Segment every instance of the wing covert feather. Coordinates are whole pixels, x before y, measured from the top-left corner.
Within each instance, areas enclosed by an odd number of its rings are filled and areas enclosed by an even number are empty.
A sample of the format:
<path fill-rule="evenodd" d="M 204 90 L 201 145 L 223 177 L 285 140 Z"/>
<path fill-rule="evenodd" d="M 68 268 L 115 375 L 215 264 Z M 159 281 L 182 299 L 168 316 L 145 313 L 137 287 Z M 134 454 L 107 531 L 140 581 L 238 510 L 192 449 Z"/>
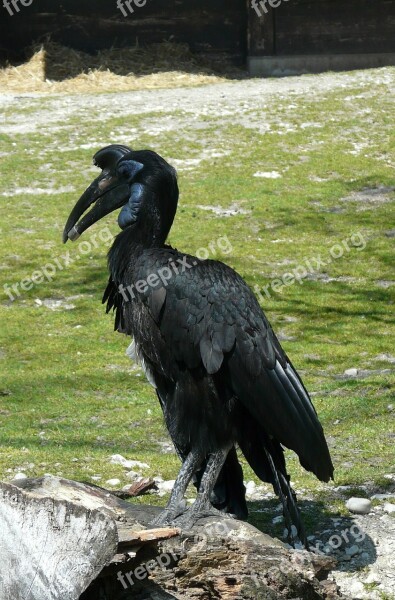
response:
<path fill-rule="evenodd" d="M 171 263 L 175 264 L 180 257 L 194 267 L 172 270 L 172 276 L 167 280 L 160 279 L 156 287 L 148 286 L 144 292 L 138 294 L 139 299 L 147 308 L 159 331 L 163 351 L 170 354 L 170 359 L 190 369 L 203 365 L 209 375 L 218 374 L 227 378 L 234 393 L 249 412 L 256 418 L 267 433 L 298 454 L 304 467 L 314 472 L 320 479 L 327 480 L 333 475 L 333 469 L 322 428 L 307 392 L 279 342 L 251 290 L 240 276 L 228 266 L 216 261 L 198 261 L 193 257 L 182 255 L 174 250 L 152 250 L 144 253 L 144 260 L 137 267 L 136 279 L 145 280 L 151 274 L 158 274 Z M 119 292 L 106 291 L 108 306 L 116 306 L 117 318 L 121 325 L 123 311 L 119 304 Z M 168 354 L 162 361 L 162 365 L 170 363 Z"/>

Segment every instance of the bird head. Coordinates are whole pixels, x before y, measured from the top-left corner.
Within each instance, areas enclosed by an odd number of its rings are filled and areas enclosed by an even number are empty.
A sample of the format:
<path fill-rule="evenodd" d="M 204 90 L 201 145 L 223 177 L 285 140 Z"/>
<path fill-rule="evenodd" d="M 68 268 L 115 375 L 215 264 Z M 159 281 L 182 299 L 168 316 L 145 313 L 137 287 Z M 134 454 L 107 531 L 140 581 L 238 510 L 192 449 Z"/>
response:
<path fill-rule="evenodd" d="M 93 158 L 94 164 L 101 169 L 100 175 L 92 182 L 79 199 L 71 212 L 64 229 L 63 236 L 64 244 L 68 239 L 75 241 L 83 232 L 100 219 L 117 209 L 121 209 L 118 218 L 118 223 L 121 229 L 126 229 L 132 226 L 141 230 L 164 242 L 172 224 L 177 207 L 178 189 L 175 169 L 156 153 L 149 150 L 133 151 L 124 145 L 110 145 L 98 151 Z"/>

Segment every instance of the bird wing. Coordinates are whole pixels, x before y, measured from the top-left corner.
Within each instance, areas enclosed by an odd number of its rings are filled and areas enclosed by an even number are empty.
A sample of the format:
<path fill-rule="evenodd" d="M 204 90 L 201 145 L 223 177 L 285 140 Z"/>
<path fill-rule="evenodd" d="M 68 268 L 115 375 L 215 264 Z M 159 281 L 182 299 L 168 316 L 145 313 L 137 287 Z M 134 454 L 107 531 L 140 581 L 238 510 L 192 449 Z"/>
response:
<path fill-rule="evenodd" d="M 153 363 L 157 361 L 169 368 L 169 352 L 172 360 L 191 369 L 203 365 L 209 375 L 225 378 L 232 391 L 267 434 L 297 453 L 303 466 L 327 482 L 333 474 L 333 468 L 321 425 L 305 387 L 280 344 L 250 288 L 234 270 L 220 262 L 208 260 L 202 261 L 171 249 L 154 249 L 145 252 L 134 269 L 134 281 L 147 282 L 150 276 L 155 285 L 140 286 L 140 292 L 133 290 L 147 310 L 149 317 L 156 325 L 155 355 L 148 357 Z M 153 331 L 152 323 L 147 323 L 140 330 Z M 110 292 L 109 300 L 114 302 Z M 127 302 L 123 309 L 128 310 Z"/>
<path fill-rule="evenodd" d="M 124 316 L 124 303 L 125 299 L 119 290 L 119 285 L 116 284 L 111 275 L 102 298 L 102 304 L 106 304 L 106 313 L 112 311 L 115 313 L 114 326 L 114 330 L 130 335 L 133 333 L 131 328 L 127 326 Z"/>

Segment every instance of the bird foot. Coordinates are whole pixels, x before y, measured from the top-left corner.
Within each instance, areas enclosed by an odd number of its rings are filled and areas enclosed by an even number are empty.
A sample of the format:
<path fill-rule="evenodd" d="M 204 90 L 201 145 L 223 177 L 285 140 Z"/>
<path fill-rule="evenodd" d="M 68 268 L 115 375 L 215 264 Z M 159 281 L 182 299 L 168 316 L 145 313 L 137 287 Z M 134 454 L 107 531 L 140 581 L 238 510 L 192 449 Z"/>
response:
<path fill-rule="evenodd" d="M 211 517 L 222 518 L 220 519 L 229 518 L 233 520 L 234 516 L 228 513 L 223 512 L 215 508 L 211 505 L 197 506 L 196 508 L 194 503 L 189 509 L 175 519 L 172 524 L 180 528 L 185 531 L 192 529 L 198 520 L 205 518 Z"/>
<path fill-rule="evenodd" d="M 187 511 L 186 506 L 178 505 L 176 508 L 172 507 L 167 507 L 162 511 L 160 512 L 158 516 L 153 519 L 149 524 L 149 528 L 164 527 L 169 526 L 175 524 L 177 519 Z"/>
<path fill-rule="evenodd" d="M 155 517 L 149 524 L 149 528 L 166 527 L 171 526 L 180 528 L 184 530 L 191 530 L 198 520 L 205 518 L 214 517 L 224 519 L 224 518 L 235 519 L 236 515 L 217 509 L 209 502 L 202 501 L 198 499 L 189 508 L 183 501 L 175 506 L 168 506 Z"/>

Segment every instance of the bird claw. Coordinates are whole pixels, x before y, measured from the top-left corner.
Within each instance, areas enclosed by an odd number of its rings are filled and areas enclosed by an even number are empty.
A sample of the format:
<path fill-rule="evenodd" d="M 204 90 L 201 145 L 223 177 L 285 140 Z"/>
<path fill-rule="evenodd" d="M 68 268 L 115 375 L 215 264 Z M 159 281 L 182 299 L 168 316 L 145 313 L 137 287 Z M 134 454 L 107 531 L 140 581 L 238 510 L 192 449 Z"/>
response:
<path fill-rule="evenodd" d="M 177 509 L 171 508 L 166 508 L 158 514 L 159 515 L 150 521 L 149 526 L 151 528 L 161 527 L 165 527 L 176 524 L 176 519 L 183 515 L 187 510 L 185 507 L 177 507 Z"/>
<path fill-rule="evenodd" d="M 172 508 L 166 508 L 148 524 L 150 528 L 165 527 L 171 526 L 178 527 L 184 530 L 191 530 L 196 523 L 200 519 L 212 517 L 222 518 L 235 518 L 235 516 L 217 509 L 211 505 L 195 506 L 194 503 L 191 507 L 187 508 L 179 506 L 176 509 Z"/>
<path fill-rule="evenodd" d="M 194 526 L 200 519 L 212 517 L 219 518 L 234 518 L 234 516 L 228 513 L 223 512 L 219 510 L 212 506 L 204 506 L 195 508 L 193 504 L 189 509 L 179 516 L 175 518 L 171 525 L 173 525 L 180 528 L 184 530 L 191 530 Z"/>

